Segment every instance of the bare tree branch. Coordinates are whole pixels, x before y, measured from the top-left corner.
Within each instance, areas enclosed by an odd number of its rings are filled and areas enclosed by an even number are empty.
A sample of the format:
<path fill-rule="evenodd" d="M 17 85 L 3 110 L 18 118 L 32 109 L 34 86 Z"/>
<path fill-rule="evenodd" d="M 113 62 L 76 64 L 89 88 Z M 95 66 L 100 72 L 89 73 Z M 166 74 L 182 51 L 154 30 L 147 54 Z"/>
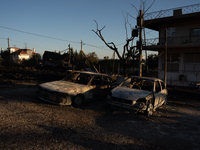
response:
<path fill-rule="evenodd" d="M 145 13 L 151 8 L 155 1 L 155 0 L 152 2 L 152 3 L 147 9 L 144 13 Z"/>
<path fill-rule="evenodd" d="M 125 17 L 123 10 L 122 12 L 124 19 L 124 21 L 126 33 L 126 38 L 128 38 L 127 27 L 128 17 L 127 16 Z"/>
<path fill-rule="evenodd" d="M 101 32 L 105 27 L 105 26 L 101 29 L 99 31 L 98 26 L 98 24 L 96 20 L 94 20 L 97 26 L 96 32 L 95 30 L 92 30 L 93 32 L 97 34 L 97 35 L 106 45 L 108 47 L 112 50 L 115 51 L 118 56 L 121 61 L 122 59 L 122 58 L 119 53 L 117 48 L 113 42 L 107 43 L 101 33 Z"/>
<path fill-rule="evenodd" d="M 125 57 L 125 53 L 127 50 L 128 54 L 130 51 L 128 47 L 129 46 L 129 42 L 133 40 L 135 38 L 133 37 L 130 38 L 126 40 L 126 44 L 124 46 L 122 57 L 122 58 L 127 60 L 129 58 L 129 53 L 126 58 Z"/>
<path fill-rule="evenodd" d="M 134 17 L 128 13 L 127 13 L 129 16 L 135 19 L 136 19 L 138 18 Z"/>
<path fill-rule="evenodd" d="M 139 14 L 139 12 L 135 5 L 131 4 L 129 4 L 133 7 L 134 7 L 138 14 Z"/>
<path fill-rule="evenodd" d="M 145 12 L 146 6 L 146 2 L 147 0 L 144 1 L 142 0 L 143 10 L 143 12 Z"/>

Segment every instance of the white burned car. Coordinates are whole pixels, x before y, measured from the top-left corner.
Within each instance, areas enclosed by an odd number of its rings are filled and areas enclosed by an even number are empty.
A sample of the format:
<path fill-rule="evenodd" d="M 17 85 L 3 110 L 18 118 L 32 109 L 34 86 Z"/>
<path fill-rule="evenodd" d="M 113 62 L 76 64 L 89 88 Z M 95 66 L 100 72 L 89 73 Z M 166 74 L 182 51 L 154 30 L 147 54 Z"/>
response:
<path fill-rule="evenodd" d="M 163 104 L 166 104 L 167 100 L 167 95 L 168 93 L 164 83 L 162 80 L 156 78 L 142 77 L 138 77 L 134 76 L 134 77 L 129 78 L 120 84 L 120 85 L 113 89 L 108 97 L 108 103 L 114 106 L 122 107 L 139 111 L 145 112 L 149 115 L 152 115 L 153 111 L 157 110 L 155 109 L 157 108 Z"/>
<path fill-rule="evenodd" d="M 81 71 L 75 71 L 72 73 L 64 79 L 63 80 L 44 83 L 40 84 L 38 90 L 38 97 L 42 100 L 56 104 L 63 105 L 71 105 L 72 103 L 78 106 L 82 104 L 82 103 L 86 101 L 93 100 L 96 98 L 101 98 L 105 96 L 105 97 L 110 93 L 111 89 L 115 87 L 115 85 L 112 80 L 112 78 L 105 74 L 89 72 Z"/>

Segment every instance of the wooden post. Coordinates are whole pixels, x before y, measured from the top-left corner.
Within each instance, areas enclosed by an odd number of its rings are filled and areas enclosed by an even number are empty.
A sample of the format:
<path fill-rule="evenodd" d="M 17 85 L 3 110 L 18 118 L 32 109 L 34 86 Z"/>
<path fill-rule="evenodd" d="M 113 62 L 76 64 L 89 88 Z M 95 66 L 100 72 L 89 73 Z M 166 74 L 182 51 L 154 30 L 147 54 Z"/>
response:
<path fill-rule="evenodd" d="M 164 78 L 165 86 L 167 86 L 167 27 L 165 30 L 165 65 L 164 69 L 165 67 L 164 74 Z"/>
<path fill-rule="evenodd" d="M 81 39 L 81 41 L 81 49 L 82 51 L 82 47 L 83 43 Z"/>
<path fill-rule="evenodd" d="M 10 48 L 9 39 L 10 38 L 7 38 L 8 42 L 8 48 Z"/>
<path fill-rule="evenodd" d="M 87 56 L 83 51 L 82 49 L 81 51 L 82 53 L 85 58 L 89 61 L 89 65 L 92 65 L 96 72 L 99 73 L 97 69 L 96 68 L 88 58 Z"/>
<path fill-rule="evenodd" d="M 120 60 L 118 63 L 118 73 L 120 76 Z"/>
<path fill-rule="evenodd" d="M 71 53 L 70 44 L 68 45 L 69 49 L 68 47 L 69 51 L 69 63 L 71 63 Z"/>
<path fill-rule="evenodd" d="M 114 74 L 115 62 L 115 50 L 113 53 L 113 72 Z"/>
<path fill-rule="evenodd" d="M 138 76 L 142 76 L 142 35 L 143 21 L 143 12 L 144 11 L 140 10 L 140 15 L 138 19 L 139 22 L 137 23 L 140 27 L 140 32 L 139 37 L 140 35 L 139 40 L 139 45 L 140 43 L 139 48 L 139 62 L 138 67 L 139 71 L 138 72 Z"/>
<path fill-rule="evenodd" d="M 83 44 L 81 39 L 81 62 L 82 60 L 82 50 L 83 52 L 82 48 L 82 44 Z"/>
<path fill-rule="evenodd" d="M 99 74 L 100 72 L 100 60 L 99 62 Z"/>

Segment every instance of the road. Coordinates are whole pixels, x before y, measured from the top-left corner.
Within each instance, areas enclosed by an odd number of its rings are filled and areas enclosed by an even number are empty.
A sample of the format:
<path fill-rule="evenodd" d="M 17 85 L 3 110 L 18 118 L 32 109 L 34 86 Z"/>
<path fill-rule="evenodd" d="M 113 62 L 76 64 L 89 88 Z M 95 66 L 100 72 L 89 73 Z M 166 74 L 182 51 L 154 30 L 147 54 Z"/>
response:
<path fill-rule="evenodd" d="M 162 150 L 175 149 L 189 149 L 196 150 L 200 149 L 200 98 L 200 91 L 174 88 L 169 88 L 168 104 L 160 108 L 150 117 L 127 110 L 123 109 L 115 109 L 109 106 L 104 99 L 84 104 L 83 106 L 79 108 L 71 106 L 60 106 L 54 105 L 40 101 L 36 95 L 37 87 L 37 83 L 33 82 L 27 82 L 13 81 L 15 86 L 13 87 L 0 87 L 0 149 L 66 149 L 70 150 L 77 149 L 85 150 L 92 149 L 114 149 L 118 150 L 125 149 L 147 150 L 154 149 Z"/>

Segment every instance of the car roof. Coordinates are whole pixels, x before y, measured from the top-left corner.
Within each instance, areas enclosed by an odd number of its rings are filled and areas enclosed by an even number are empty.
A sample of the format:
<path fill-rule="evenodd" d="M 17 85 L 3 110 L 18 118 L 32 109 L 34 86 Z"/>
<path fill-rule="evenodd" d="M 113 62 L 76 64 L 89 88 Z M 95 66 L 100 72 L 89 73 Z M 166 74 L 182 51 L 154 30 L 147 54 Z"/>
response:
<path fill-rule="evenodd" d="M 158 81 L 163 81 L 161 79 L 153 77 L 146 77 L 134 76 L 129 77 L 132 78 L 144 79 Z"/>
<path fill-rule="evenodd" d="M 97 76 L 102 76 L 109 77 L 109 75 L 101 73 L 90 72 L 86 71 L 80 71 L 74 70 L 76 71 L 71 70 L 67 70 L 70 71 L 72 73 L 77 73 L 90 75 Z"/>

